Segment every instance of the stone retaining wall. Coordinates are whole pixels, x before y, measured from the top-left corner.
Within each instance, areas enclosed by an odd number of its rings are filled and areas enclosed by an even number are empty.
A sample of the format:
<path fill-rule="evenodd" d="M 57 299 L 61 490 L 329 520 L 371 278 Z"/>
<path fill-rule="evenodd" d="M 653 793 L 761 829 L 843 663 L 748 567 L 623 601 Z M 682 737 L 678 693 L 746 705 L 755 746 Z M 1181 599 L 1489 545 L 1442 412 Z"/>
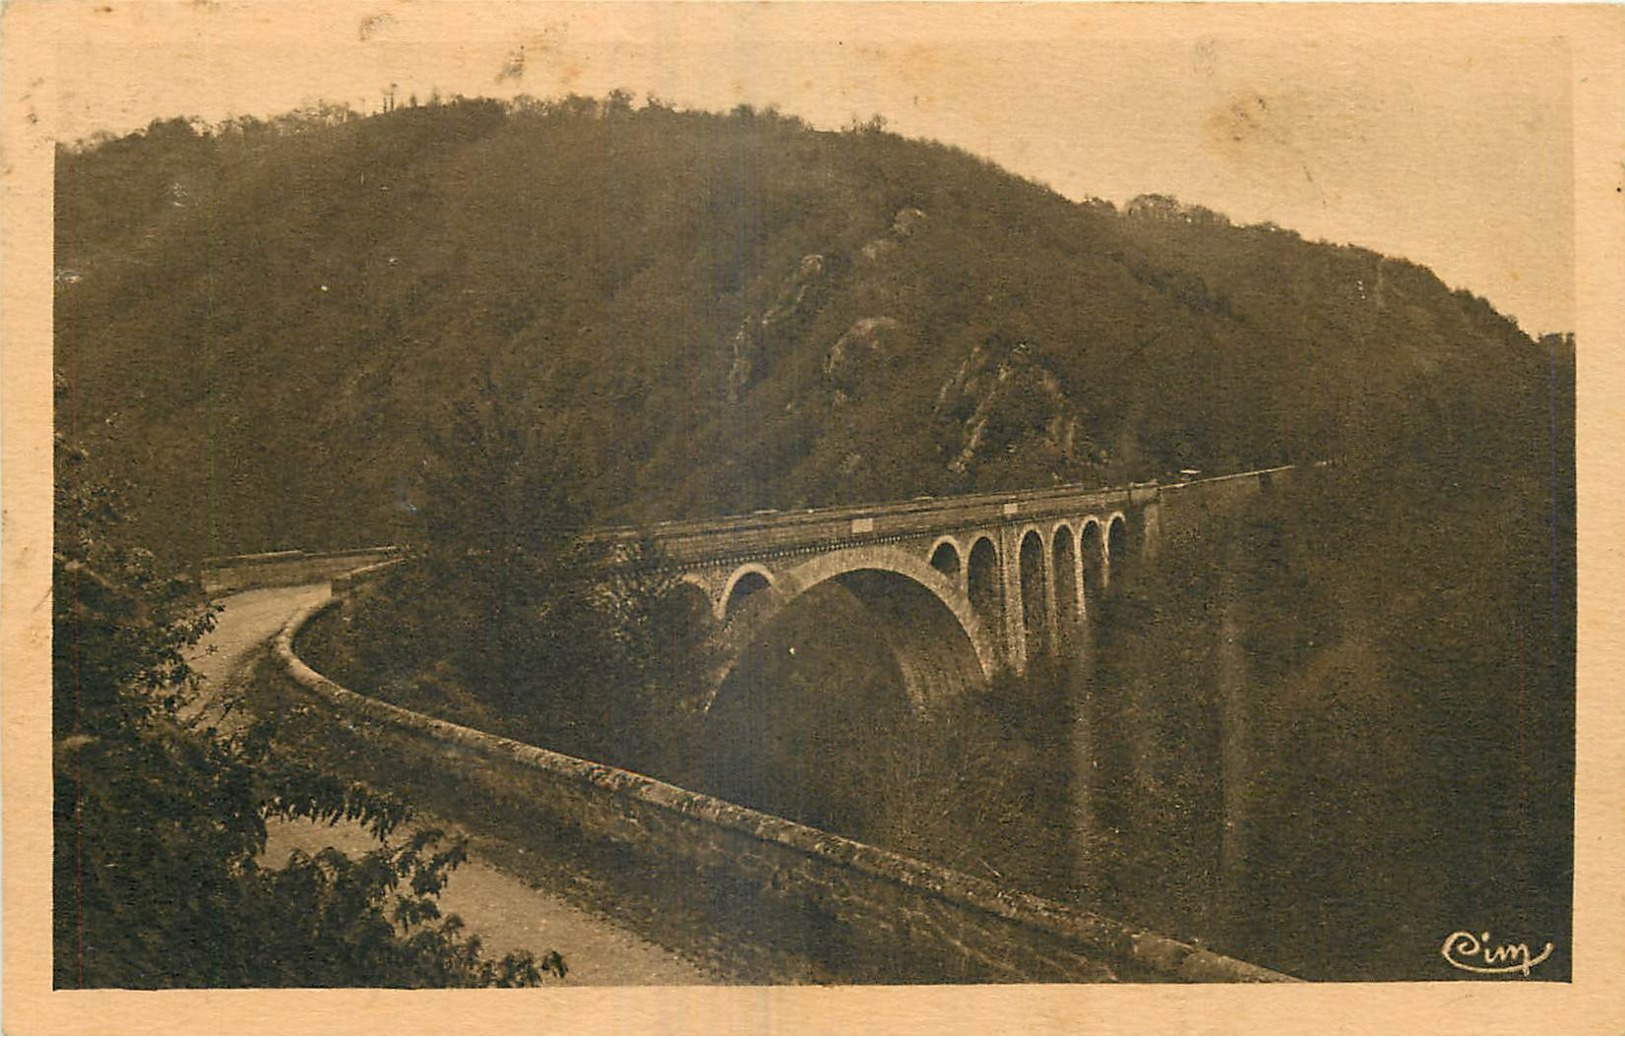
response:
<path fill-rule="evenodd" d="M 829 930 L 828 941 L 812 943 L 813 956 L 851 963 L 829 965 L 830 977 L 843 981 L 898 981 L 908 977 L 873 968 L 877 964 L 927 964 L 930 981 L 1187 981 L 1191 982 L 1290 981 L 1287 976 L 1063 905 L 607 765 L 586 761 L 423 715 L 346 689 L 310 669 L 292 649 L 296 633 L 333 599 L 293 617 L 275 640 L 274 654 L 286 675 L 349 728 L 367 725 L 391 736 L 392 753 L 413 756 L 411 767 L 430 771 L 439 783 L 465 785 L 461 793 L 503 801 L 505 811 L 534 819 L 538 830 L 562 831 L 613 850 L 616 857 L 698 887 L 729 892 L 730 912 L 758 923 L 774 915 L 790 915 L 802 932 Z"/>

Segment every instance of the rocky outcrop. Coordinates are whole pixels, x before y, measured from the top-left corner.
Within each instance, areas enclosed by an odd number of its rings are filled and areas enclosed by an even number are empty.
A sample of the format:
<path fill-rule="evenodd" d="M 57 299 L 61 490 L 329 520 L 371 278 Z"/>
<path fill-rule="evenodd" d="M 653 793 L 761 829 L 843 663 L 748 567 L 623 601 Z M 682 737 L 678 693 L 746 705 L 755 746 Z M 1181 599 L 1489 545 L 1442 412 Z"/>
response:
<path fill-rule="evenodd" d="M 913 207 L 906 207 L 899 210 L 887 232 L 865 244 L 860 251 L 862 258 L 871 263 L 876 263 L 886 260 L 900 248 L 900 244 L 914 234 L 917 228 L 927 220 L 927 215 L 923 210 Z"/>
<path fill-rule="evenodd" d="M 926 213 L 921 209 L 914 207 L 905 207 L 896 214 L 892 226 L 892 233 L 899 239 L 906 238 L 912 235 L 915 229 L 927 219 Z"/>
<path fill-rule="evenodd" d="M 773 303 L 759 314 L 752 312 L 745 317 L 731 343 L 732 356 L 727 384 L 729 403 L 737 403 L 745 391 L 760 373 L 771 333 L 803 312 L 809 292 L 823 280 L 826 268 L 825 257 L 820 254 L 811 254 L 802 258 L 792 276 L 781 285 Z"/>
<path fill-rule="evenodd" d="M 1043 364 L 1030 344 L 1019 340 L 1008 346 L 997 336 L 977 346 L 939 390 L 935 409 L 938 420 L 957 430 L 957 443 L 950 446 L 948 469 L 963 474 L 983 458 L 1035 449 L 1062 464 L 1096 461 L 1094 448 L 1080 432 L 1083 409 L 1069 398 L 1056 375 Z"/>
<path fill-rule="evenodd" d="M 887 355 L 887 344 L 898 336 L 899 323 L 896 319 L 882 316 L 858 319 L 836 342 L 826 354 L 823 365 L 824 375 L 831 385 L 848 393 L 856 389 L 866 368 Z"/>
<path fill-rule="evenodd" d="M 825 271 L 825 258 L 820 254 L 811 254 L 801 260 L 794 275 L 782 286 L 775 302 L 762 316 L 760 324 L 765 330 L 795 315 L 801 307 L 810 288 L 823 278 Z"/>

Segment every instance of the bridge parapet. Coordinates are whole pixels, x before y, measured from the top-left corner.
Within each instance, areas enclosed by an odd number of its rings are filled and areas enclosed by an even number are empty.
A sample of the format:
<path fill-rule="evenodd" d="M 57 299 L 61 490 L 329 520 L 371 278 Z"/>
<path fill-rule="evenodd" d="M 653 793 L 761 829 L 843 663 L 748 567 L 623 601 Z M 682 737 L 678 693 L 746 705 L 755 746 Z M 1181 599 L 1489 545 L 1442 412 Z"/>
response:
<path fill-rule="evenodd" d="M 678 565 L 752 559 L 869 544 L 893 544 L 909 538 L 927 538 L 946 532 L 1003 526 L 1022 520 L 1044 520 L 1091 512 L 1102 513 L 1139 507 L 1158 498 L 1159 487 L 1151 484 L 1112 489 L 1067 486 L 1017 493 L 977 494 L 944 499 L 923 498 L 900 503 L 787 511 L 765 510 L 745 516 L 659 523 L 649 528 L 621 528 L 602 531 L 596 538 L 629 541 L 651 536 L 668 560 Z"/>
<path fill-rule="evenodd" d="M 1286 975 L 1111 919 L 1084 907 L 1063 904 L 608 765 L 575 758 L 431 717 L 351 691 L 312 670 L 293 649 L 298 631 L 329 602 L 308 607 L 289 621 L 272 644 L 279 669 L 310 708 L 301 721 L 322 739 L 301 744 L 301 754 L 320 753 L 378 787 L 413 785 L 419 798 L 453 798 L 441 811 L 466 813 L 473 804 L 490 827 L 520 821 L 500 834 L 551 870 L 558 864 L 544 858 L 562 837 L 572 871 L 586 858 L 615 891 L 641 892 L 654 881 L 663 907 L 698 907 L 673 936 L 709 950 L 745 948 L 769 962 L 777 952 L 760 938 L 764 927 L 794 942 L 809 936 L 808 920 L 819 921 L 812 950 L 839 982 L 895 982 L 927 969 L 940 982 L 1290 982 Z M 726 892 L 742 929 L 706 901 Z M 708 941 L 688 924 L 696 919 L 722 931 L 723 942 Z M 802 975 L 768 980 L 799 981 Z"/>

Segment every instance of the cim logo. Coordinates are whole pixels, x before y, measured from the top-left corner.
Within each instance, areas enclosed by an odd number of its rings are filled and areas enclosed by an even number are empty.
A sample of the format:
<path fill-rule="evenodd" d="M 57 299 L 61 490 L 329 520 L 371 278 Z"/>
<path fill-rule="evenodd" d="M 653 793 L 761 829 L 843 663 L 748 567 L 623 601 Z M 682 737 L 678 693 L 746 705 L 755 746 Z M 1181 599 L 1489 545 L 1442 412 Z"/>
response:
<path fill-rule="evenodd" d="M 1440 952 L 1446 961 L 1457 969 L 1478 974 L 1510 974 L 1520 972 L 1525 977 L 1529 976 L 1532 968 L 1545 961 L 1553 952 L 1554 944 L 1548 941 L 1539 955 L 1532 955 L 1528 943 L 1512 943 L 1492 944 L 1490 932 L 1455 931 L 1445 940 Z"/>

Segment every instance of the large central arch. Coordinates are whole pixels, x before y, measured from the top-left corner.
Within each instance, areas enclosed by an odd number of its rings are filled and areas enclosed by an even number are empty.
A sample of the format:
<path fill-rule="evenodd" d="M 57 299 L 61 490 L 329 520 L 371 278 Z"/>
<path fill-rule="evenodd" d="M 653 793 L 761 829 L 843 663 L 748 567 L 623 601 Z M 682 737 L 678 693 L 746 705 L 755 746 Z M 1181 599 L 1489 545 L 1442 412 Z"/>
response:
<path fill-rule="evenodd" d="M 889 546 L 869 546 L 823 553 L 777 576 L 770 586 L 751 594 L 747 605 L 732 617 L 722 635 L 726 662 L 718 686 L 771 621 L 803 594 L 827 582 L 836 582 L 865 606 L 895 658 L 910 700 L 919 711 L 963 693 L 992 676 L 996 661 L 995 649 L 981 621 L 975 615 L 955 580 L 911 553 Z"/>

